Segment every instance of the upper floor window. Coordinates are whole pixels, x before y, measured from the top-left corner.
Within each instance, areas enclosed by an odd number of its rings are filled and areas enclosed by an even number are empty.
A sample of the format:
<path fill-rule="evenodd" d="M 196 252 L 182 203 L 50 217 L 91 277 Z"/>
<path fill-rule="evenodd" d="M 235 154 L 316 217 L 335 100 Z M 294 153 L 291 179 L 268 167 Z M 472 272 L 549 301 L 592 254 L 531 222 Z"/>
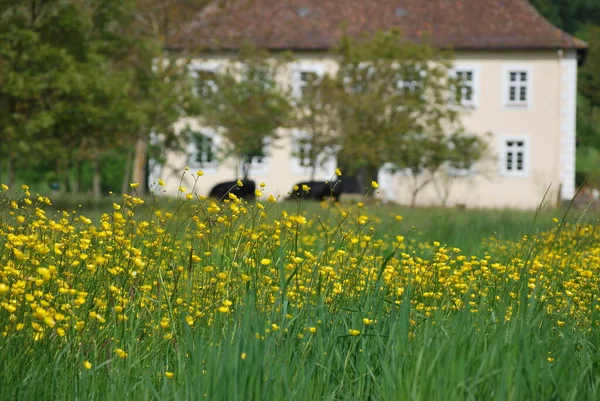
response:
<path fill-rule="evenodd" d="M 315 83 L 323 76 L 324 72 L 323 66 L 317 63 L 306 60 L 302 60 L 293 65 L 293 80 L 292 87 L 294 96 L 300 99 L 306 97 L 311 85 Z"/>
<path fill-rule="evenodd" d="M 216 79 L 216 75 L 217 75 L 215 71 L 202 70 L 197 72 L 197 79 L 195 88 L 196 94 L 202 97 L 208 97 L 217 90 Z"/>
<path fill-rule="evenodd" d="M 460 100 L 463 105 L 472 105 L 474 102 L 474 88 L 475 74 L 473 70 L 456 70 L 456 76 L 459 81 L 460 89 Z"/>
<path fill-rule="evenodd" d="M 531 68 L 525 67 L 520 67 L 509 67 L 505 69 L 505 104 L 508 106 L 528 106 L 531 104 L 532 94 L 532 75 Z"/>
<path fill-rule="evenodd" d="M 195 81 L 194 83 L 193 90 L 194 94 L 202 97 L 206 97 L 217 90 L 216 79 L 219 69 L 219 65 L 213 61 L 192 61 L 189 68 L 191 74 Z"/>
<path fill-rule="evenodd" d="M 412 67 L 406 67 L 401 70 L 400 75 L 402 75 L 402 79 L 399 80 L 397 84 L 398 89 L 404 94 L 409 96 L 412 95 L 417 95 L 421 96 L 421 94 L 423 87 L 423 81 L 426 76 L 426 70 L 419 70 L 418 67 L 410 68 Z"/>
<path fill-rule="evenodd" d="M 300 71 L 300 79 L 298 84 L 299 86 L 299 97 L 306 98 L 309 92 L 310 86 L 314 84 L 318 81 L 319 77 L 317 73 L 313 71 Z"/>
<path fill-rule="evenodd" d="M 479 86 L 480 66 L 477 64 L 473 64 L 458 62 L 455 66 L 451 74 L 452 78 L 456 79 L 455 83 L 457 86 L 452 88 L 451 93 L 451 104 L 458 104 L 470 107 L 477 107 L 479 100 Z"/>
<path fill-rule="evenodd" d="M 504 140 L 502 154 L 502 173 L 510 175 L 524 175 L 527 171 L 527 140 L 524 138 L 510 138 Z"/>

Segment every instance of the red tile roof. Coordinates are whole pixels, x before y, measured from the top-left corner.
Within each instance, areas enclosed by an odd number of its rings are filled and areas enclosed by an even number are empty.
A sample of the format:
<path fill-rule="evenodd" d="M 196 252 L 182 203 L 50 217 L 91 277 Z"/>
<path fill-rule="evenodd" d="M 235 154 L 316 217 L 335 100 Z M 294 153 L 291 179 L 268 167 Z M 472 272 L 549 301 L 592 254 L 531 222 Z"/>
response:
<path fill-rule="evenodd" d="M 556 28 L 540 15 L 527 0 L 216 0 L 216 2 L 206 7 L 182 32 L 174 47 L 206 46 L 217 49 L 236 49 L 243 41 L 248 40 L 259 46 L 274 50 L 326 50 L 336 44 L 342 34 L 344 25 L 348 34 L 353 35 L 398 27 L 409 39 L 418 40 L 425 32 L 430 35 L 435 46 L 464 49 L 586 49 L 586 43 Z"/>

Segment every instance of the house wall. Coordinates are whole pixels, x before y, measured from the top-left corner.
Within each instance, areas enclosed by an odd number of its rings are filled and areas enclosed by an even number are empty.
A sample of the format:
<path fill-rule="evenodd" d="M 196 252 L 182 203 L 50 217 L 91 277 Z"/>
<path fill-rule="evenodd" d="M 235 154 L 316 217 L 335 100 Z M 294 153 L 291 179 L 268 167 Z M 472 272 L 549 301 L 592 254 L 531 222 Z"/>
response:
<path fill-rule="evenodd" d="M 455 64 L 459 68 L 463 65 L 476 68 L 479 75 L 475 91 L 477 95 L 476 105 L 464 114 L 463 122 L 468 132 L 480 134 L 491 132 L 490 159 L 475 166 L 473 173 L 458 177 L 454 182 L 448 204 L 460 204 L 470 207 L 507 207 L 525 209 L 534 209 L 545 199 L 546 203 L 556 204 L 559 197 L 568 199 L 574 195 L 574 172 L 576 73 L 576 54 L 551 51 L 532 52 L 486 52 L 458 53 Z M 531 98 L 528 106 L 507 106 L 505 100 L 507 84 L 506 79 L 506 69 L 513 67 L 525 69 L 531 73 Z M 511 175 L 502 172 L 503 156 L 503 142 L 509 138 L 524 138 L 526 145 L 526 167 L 524 173 Z M 402 203 L 410 203 L 410 180 L 399 173 L 393 177 L 393 192 L 385 195 L 391 200 L 395 199 Z M 419 204 L 440 204 L 440 197 L 434 185 L 429 185 L 418 197 Z"/>
<path fill-rule="evenodd" d="M 452 188 L 448 201 L 449 205 L 461 204 L 470 207 L 507 207 L 532 209 L 540 204 L 546 192 L 546 202 L 554 204 L 561 198 L 569 198 L 574 195 L 575 114 L 577 62 L 575 52 L 549 51 L 482 51 L 476 52 L 456 52 L 455 67 L 474 71 L 474 103 L 464 113 L 463 122 L 468 132 L 478 134 L 490 133 L 490 157 L 467 174 L 462 174 L 452 181 Z M 311 178 L 309 169 L 301 168 L 292 153 L 294 130 L 280 130 L 280 139 L 271 144 L 267 164 L 251 169 L 250 176 L 254 181 L 267 183 L 266 194 L 286 196 L 293 184 Z M 281 72 L 278 80 L 292 88 L 300 70 L 334 74 L 337 66 L 328 54 L 304 53 L 296 56 L 299 60 Z M 410 179 L 399 173 L 391 174 L 383 170 L 380 174 L 380 187 L 379 196 L 387 200 L 405 204 L 410 203 Z M 237 178 L 236 162 L 229 160 L 210 168 L 203 168 L 204 174 L 198 181 L 196 190 L 200 194 L 207 194 L 216 183 Z M 507 106 L 508 88 L 508 73 L 511 68 L 528 72 L 528 100 L 526 105 Z M 185 154 L 171 152 L 162 171 L 153 173 L 155 177 L 161 176 L 168 182 L 167 193 L 176 193 L 184 166 L 190 164 Z M 525 168 L 515 174 L 504 173 L 504 144 L 510 137 L 525 143 Z M 419 194 L 417 203 L 425 205 L 440 204 L 440 198 L 435 186 L 430 185 Z M 329 160 L 316 174 L 316 179 L 329 179 L 334 174 L 335 160 Z M 202 128 L 198 119 L 183 119 L 175 127 L 180 130 L 187 126 L 194 129 Z M 214 59 L 199 60 L 197 65 L 215 68 L 226 59 L 216 56 Z M 189 173 L 183 178 L 184 186 L 191 189 L 193 182 Z M 193 174 L 198 166 L 189 165 Z"/>

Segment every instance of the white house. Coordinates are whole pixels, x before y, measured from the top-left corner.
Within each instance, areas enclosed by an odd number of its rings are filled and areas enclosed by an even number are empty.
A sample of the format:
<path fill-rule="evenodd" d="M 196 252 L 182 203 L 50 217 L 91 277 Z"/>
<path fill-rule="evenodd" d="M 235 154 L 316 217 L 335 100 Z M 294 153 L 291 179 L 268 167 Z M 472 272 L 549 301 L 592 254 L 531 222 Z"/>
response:
<path fill-rule="evenodd" d="M 235 0 L 216 3 L 205 8 L 185 30 L 176 47 L 205 47 L 205 52 L 191 63 L 196 71 L 217 73 L 243 41 L 248 40 L 273 52 L 292 50 L 298 59 L 281 78 L 298 92 L 309 74 L 335 73 L 338 64 L 328 51 L 342 35 L 342 26 L 349 35 L 398 27 L 409 39 L 418 40 L 427 32 L 436 46 L 453 48 L 455 52 L 455 69 L 469 85 L 463 100 L 467 106 L 462 122 L 469 131 L 480 134 L 491 132 L 492 158 L 469 171 L 454 184 L 448 203 L 476 207 L 536 208 L 549 188 L 546 200 L 553 203 L 573 197 L 575 190 L 575 139 L 577 68 L 585 56 L 586 44 L 551 25 L 525 0 Z M 201 126 L 197 119 L 189 118 L 177 123 L 177 129 L 197 131 L 204 136 L 201 147 L 189 145 L 188 154 L 170 153 L 160 174 L 169 182 L 168 192 L 176 192 L 181 174 L 186 164 L 193 171 L 201 168 L 204 173 L 197 187 L 198 192 L 206 194 L 215 183 L 235 179 L 236 162 L 216 160 L 214 150 L 221 140 L 214 131 Z M 292 130 L 266 149 L 264 158 L 255 160 L 250 176 L 254 181 L 267 183 L 267 193 L 285 196 L 295 182 L 309 179 L 309 168 L 296 150 L 303 132 Z M 410 203 L 406 177 L 399 173 L 391 174 L 383 169 L 380 174 L 380 196 L 399 203 Z M 436 204 L 440 203 L 439 190 L 430 186 L 419 195 L 419 204 Z M 320 179 L 330 179 L 336 167 L 335 160 L 329 160 L 317 174 Z"/>

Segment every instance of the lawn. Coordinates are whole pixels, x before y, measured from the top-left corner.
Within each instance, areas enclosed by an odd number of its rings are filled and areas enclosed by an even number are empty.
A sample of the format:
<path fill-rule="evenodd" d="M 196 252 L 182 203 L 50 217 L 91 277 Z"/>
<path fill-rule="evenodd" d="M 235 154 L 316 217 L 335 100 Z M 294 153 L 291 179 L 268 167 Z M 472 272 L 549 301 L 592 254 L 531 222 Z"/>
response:
<path fill-rule="evenodd" d="M 219 203 L 182 193 L 177 201 L 115 197 L 101 209 L 58 212 L 47 198 L 32 195 L 25 189 L 0 194 L 0 400 L 197 400 L 598 400 L 600 396 L 600 244 L 595 216 L 549 210 L 538 213 L 405 208 L 361 204 L 271 203 L 265 197 L 248 203 L 235 198 Z"/>

